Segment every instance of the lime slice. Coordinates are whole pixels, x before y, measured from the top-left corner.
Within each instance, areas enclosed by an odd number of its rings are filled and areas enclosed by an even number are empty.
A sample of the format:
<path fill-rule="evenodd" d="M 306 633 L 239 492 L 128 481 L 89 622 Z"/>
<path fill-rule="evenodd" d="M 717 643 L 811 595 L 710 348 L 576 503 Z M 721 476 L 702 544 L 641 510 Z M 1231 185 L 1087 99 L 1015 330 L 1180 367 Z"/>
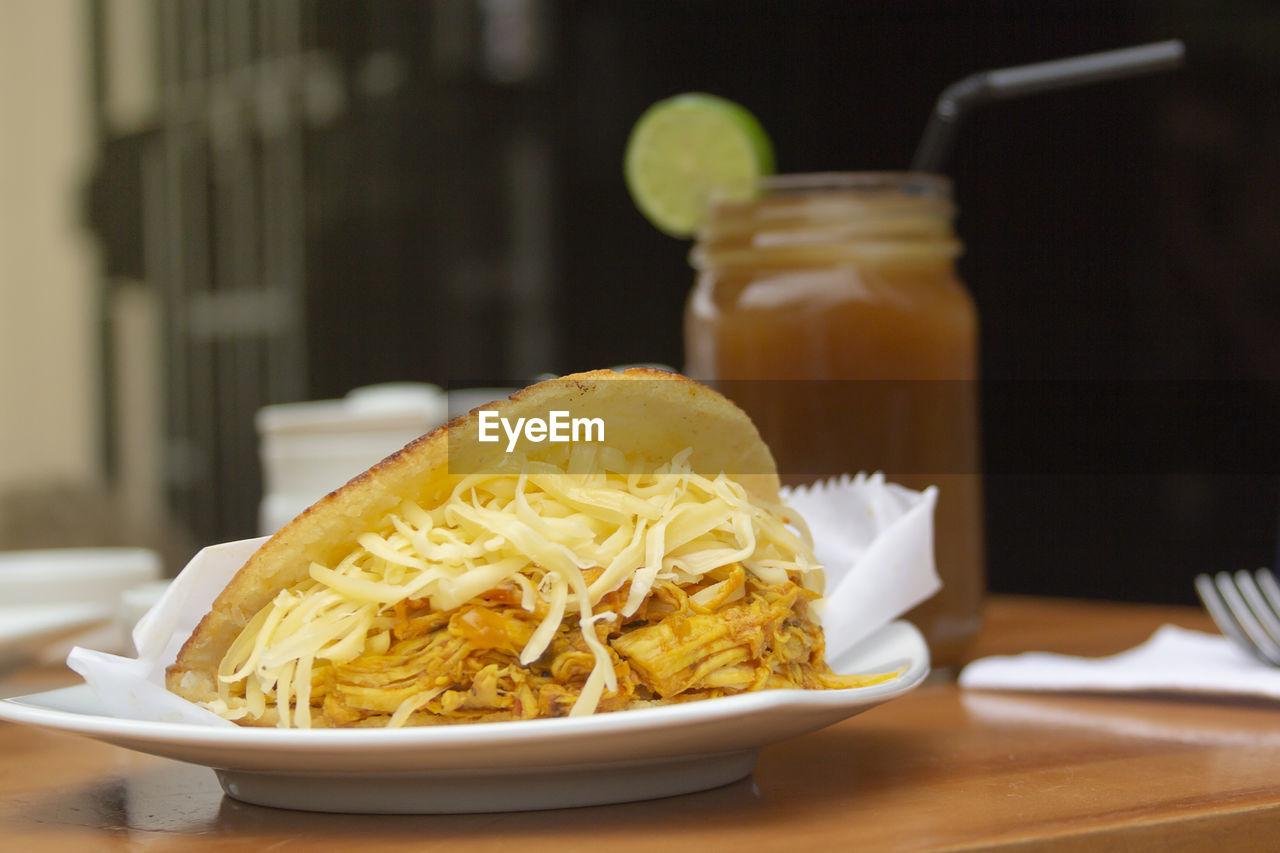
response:
<path fill-rule="evenodd" d="M 627 185 L 638 208 L 656 227 L 676 237 L 691 237 L 701 225 L 712 189 L 720 187 L 728 196 L 751 193 L 758 178 L 772 173 L 774 162 L 772 146 L 760 123 L 747 109 L 731 101 L 704 93 L 687 93 L 657 102 L 643 113 L 632 130 L 625 153 L 624 169 Z"/>

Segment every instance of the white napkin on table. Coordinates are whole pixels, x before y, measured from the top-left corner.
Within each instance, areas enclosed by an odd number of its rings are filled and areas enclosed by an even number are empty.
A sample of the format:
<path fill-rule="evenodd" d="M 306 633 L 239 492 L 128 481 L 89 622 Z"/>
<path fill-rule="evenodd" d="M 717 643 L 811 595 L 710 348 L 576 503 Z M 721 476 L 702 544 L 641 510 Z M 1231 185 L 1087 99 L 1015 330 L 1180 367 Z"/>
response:
<path fill-rule="evenodd" d="M 1280 699 L 1280 670 L 1261 663 L 1223 636 L 1163 625 L 1143 644 L 1108 658 L 1085 658 L 1039 652 L 983 658 L 966 666 L 958 678 L 961 687 L 1001 690 L 1134 692 L 1139 691 L 1167 691 L 1206 694 L 1248 695 Z"/>

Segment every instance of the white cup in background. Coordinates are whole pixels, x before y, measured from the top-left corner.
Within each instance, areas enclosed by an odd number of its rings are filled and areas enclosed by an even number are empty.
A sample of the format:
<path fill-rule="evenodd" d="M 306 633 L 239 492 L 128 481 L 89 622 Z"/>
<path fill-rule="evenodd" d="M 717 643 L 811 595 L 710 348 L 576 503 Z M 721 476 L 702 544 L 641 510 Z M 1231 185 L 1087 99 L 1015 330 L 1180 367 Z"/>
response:
<path fill-rule="evenodd" d="M 444 392 L 435 385 L 413 383 L 390 383 L 355 389 L 343 399 L 312 401 L 268 406 L 258 411 L 255 421 L 259 437 L 264 481 L 259 516 L 259 533 L 271 534 L 320 498 L 446 420 L 447 404 Z"/>

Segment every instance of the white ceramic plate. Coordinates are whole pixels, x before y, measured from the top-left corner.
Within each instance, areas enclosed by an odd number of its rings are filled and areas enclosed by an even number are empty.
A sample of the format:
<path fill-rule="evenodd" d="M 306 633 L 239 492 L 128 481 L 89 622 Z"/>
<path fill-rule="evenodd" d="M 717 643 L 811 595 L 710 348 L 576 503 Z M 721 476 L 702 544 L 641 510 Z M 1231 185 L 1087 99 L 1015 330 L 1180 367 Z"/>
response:
<path fill-rule="evenodd" d="M 685 793 L 728 784 L 750 773 L 763 746 L 833 724 L 907 692 L 921 682 L 929 671 L 927 647 L 917 629 L 901 620 L 884 627 L 832 665 L 839 672 L 906 671 L 886 683 L 857 689 L 822 691 L 775 690 L 669 706 L 574 718 L 395 729 L 279 730 L 144 722 L 110 717 L 85 685 L 0 701 L 0 718 L 83 735 L 135 750 L 213 767 L 228 796 L 260 805 L 317 811 L 380 813 L 449 813 L 528 810 L 631 801 Z"/>
<path fill-rule="evenodd" d="M 113 608 L 108 604 L 83 603 L 67 603 L 0 605 L 0 668 L 11 662 L 18 662 L 35 653 L 43 646 L 75 630 L 109 619 L 113 614 Z"/>
<path fill-rule="evenodd" d="M 0 552 L 0 600 L 7 605 L 32 604 L 63 604 L 71 602 L 116 602 L 126 589 L 160 577 L 162 564 L 159 554 L 148 549 L 119 547 L 115 548 L 78 548 Z"/>

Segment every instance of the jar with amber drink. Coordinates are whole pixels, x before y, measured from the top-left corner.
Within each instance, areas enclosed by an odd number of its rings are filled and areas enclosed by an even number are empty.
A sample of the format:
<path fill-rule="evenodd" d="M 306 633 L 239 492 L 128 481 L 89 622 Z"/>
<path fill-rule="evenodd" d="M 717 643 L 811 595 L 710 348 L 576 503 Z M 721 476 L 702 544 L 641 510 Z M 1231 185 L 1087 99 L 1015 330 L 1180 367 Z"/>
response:
<path fill-rule="evenodd" d="M 685 313 L 686 370 L 694 377 L 717 384 L 751 414 L 774 453 L 785 482 L 795 484 L 855 471 L 883 471 L 890 480 L 916 489 L 936 484 L 935 555 L 943 590 L 907 615 L 926 635 L 936 669 L 953 670 L 979 628 L 984 578 L 978 412 L 978 324 L 974 303 L 954 268 L 962 247 L 953 230 L 954 214 L 949 182 L 941 176 L 911 173 L 843 173 L 769 177 L 748 200 L 720 200 L 711 206 L 690 258 L 698 274 Z"/>

